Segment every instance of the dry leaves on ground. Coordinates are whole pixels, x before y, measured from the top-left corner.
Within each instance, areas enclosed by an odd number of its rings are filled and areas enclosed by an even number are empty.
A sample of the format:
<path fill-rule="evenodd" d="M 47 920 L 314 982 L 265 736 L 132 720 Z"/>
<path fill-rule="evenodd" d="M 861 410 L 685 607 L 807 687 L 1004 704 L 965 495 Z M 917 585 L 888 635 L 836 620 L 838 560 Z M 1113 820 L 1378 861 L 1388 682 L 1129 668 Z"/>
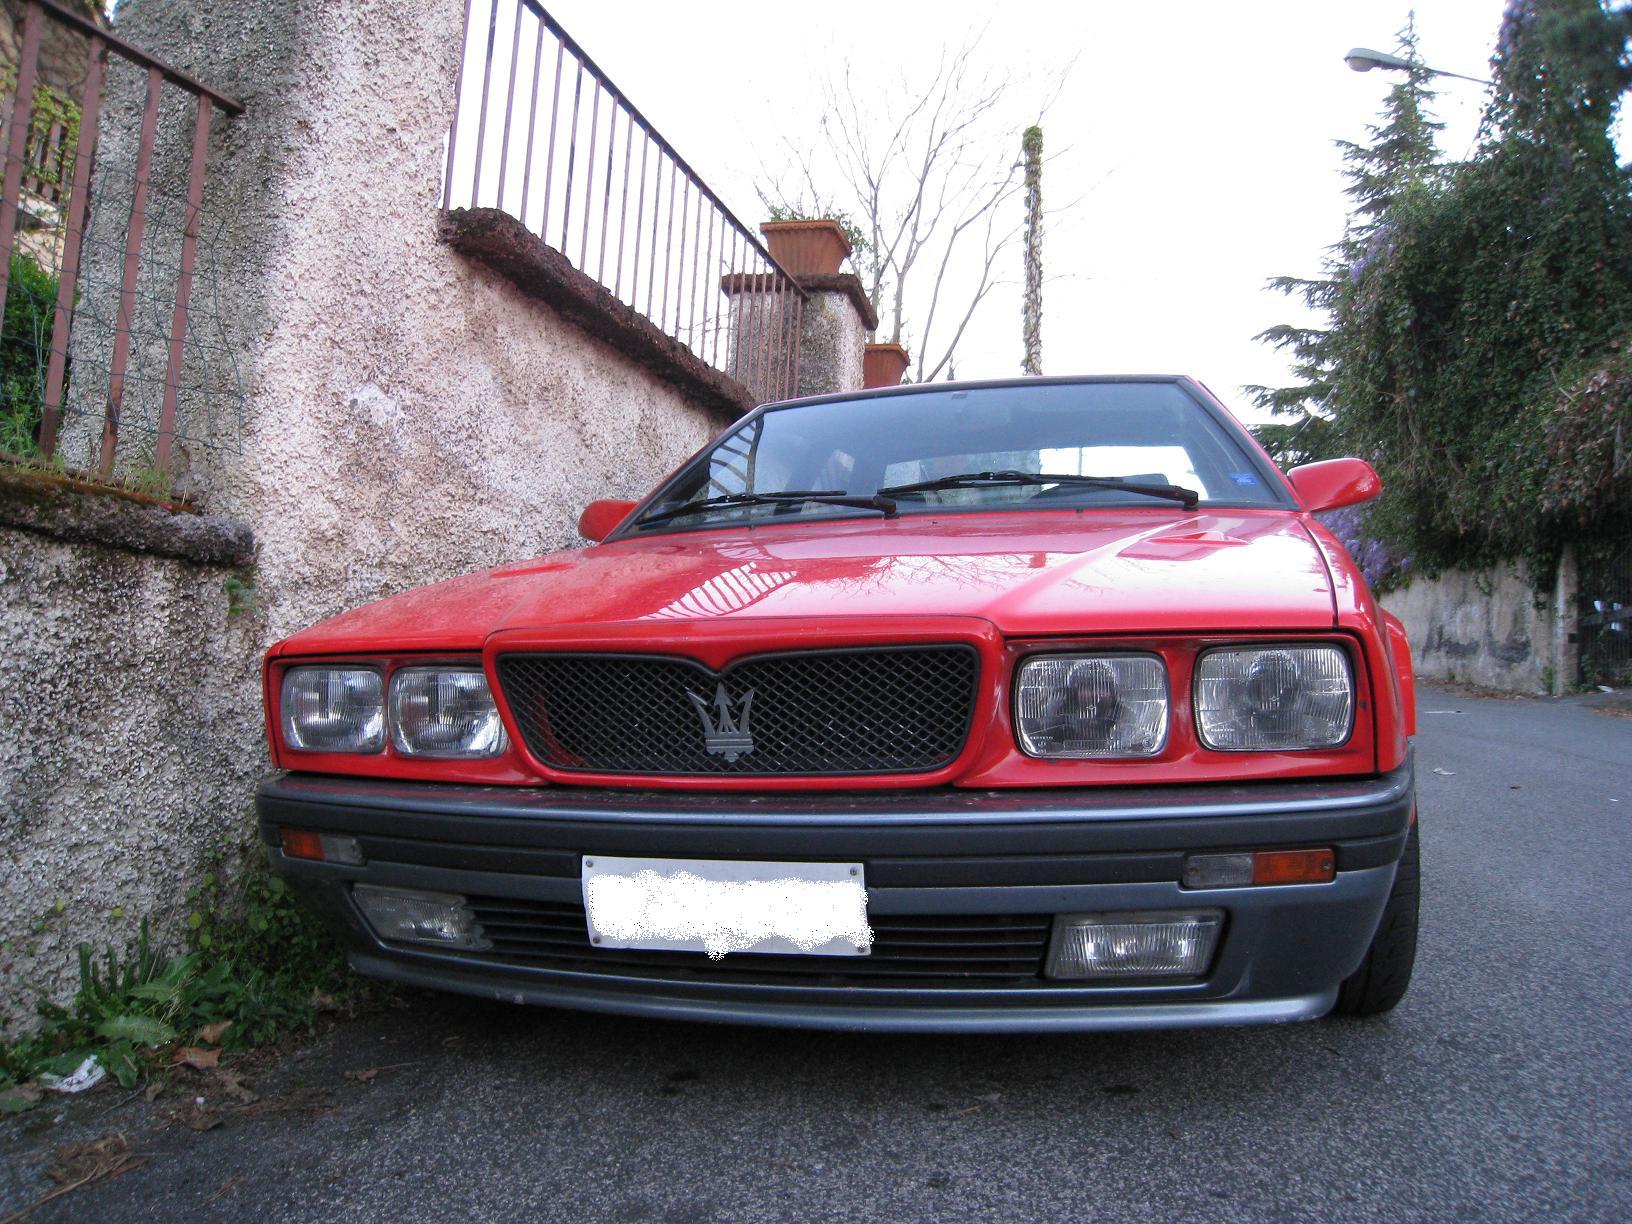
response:
<path fill-rule="evenodd" d="M 225 1033 L 234 1023 L 230 1020 L 224 1020 L 201 1026 L 195 1035 L 195 1040 L 204 1045 L 219 1045 Z"/>
<path fill-rule="evenodd" d="M 222 1125 L 223 1119 L 219 1109 L 206 1103 L 203 1097 L 196 1097 L 186 1100 L 174 1113 L 174 1118 L 198 1132 L 206 1131 Z"/>
<path fill-rule="evenodd" d="M 59 1187 L 29 1206 L 0 1220 L 0 1224 L 15 1224 L 46 1203 L 90 1183 L 120 1175 L 140 1167 L 145 1161 L 134 1152 L 122 1133 L 110 1133 L 94 1141 L 63 1146 L 56 1149 L 46 1174 Z"/>
<path fill-rule="evenodd" d="M 204 1070 L 218 1066 L 222 1052 L 219 1048 L 211 1049 L 190 1046 L 178 1048 L 172 1055 L 172 1064 L 189 1066 L 197 1070 Z"/>

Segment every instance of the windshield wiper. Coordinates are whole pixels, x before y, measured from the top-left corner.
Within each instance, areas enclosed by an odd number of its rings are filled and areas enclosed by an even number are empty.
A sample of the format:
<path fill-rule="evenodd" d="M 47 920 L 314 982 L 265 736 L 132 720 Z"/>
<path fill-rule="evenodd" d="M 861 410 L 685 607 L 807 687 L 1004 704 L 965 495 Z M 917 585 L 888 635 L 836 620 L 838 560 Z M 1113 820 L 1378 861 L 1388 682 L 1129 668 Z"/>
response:
<path fill-rule="evenodd" d="M 663 522 L 678 517 L 719 509 L 743 506 L 792 504 L 808 502 L 878 511 L 888 517 L 894 517 L 897 511 L 895 502 L 884 495 L 852 496 L 842 490 L 808 490 L 755 493 L 732 493 L 690 502 L 677 507 L 654 509 L 638 517 L 633 525 L 641 526 Z"/>
<path fill-rule="evenodd" d="M 1015 485 L 1050 485 L 1061 484 L 1128 492 L 1178 501 L 1188 510 L 1197 509 L 1199 495 L 1196 491 L 1177 485 L 1134 482 L 1111 478 L 1069 474 L 1032 473 L 1015 470 L 1000 470 L 954 474 L 931 480 L 883 487 L 877 491 L 879 496 L 886 497 L 944 489 Z"/>

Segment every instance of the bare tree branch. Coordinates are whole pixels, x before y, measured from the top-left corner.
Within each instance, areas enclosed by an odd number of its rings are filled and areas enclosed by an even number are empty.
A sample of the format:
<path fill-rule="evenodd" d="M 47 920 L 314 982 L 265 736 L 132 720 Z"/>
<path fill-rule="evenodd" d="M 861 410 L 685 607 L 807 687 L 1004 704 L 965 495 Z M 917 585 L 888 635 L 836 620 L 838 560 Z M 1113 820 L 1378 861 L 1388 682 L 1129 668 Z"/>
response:
<path fill-rule="evenodd" d="M 781 137 L 778 150 L 787 166 L 759 186 L 761 203 L 790 216 L 833 216 L 844 220 L 858 239 L 852 261 L 881 317 L 879 334 L 913 351 L 916 379 L 932 379 L 953 366 L 957 349 L 981 304 L 998 283 L 999 258 L 1020 233 L 1020 164 L 1014 152 L 1025 112 L 1017 103 L 1022 92 L 1042 96 L 1033 121 L 1039 123 L 1058 99 L 1075 60 L 1048 74 L 1004 72 L 982 61 L 983 28 L 959 44 L 942 46 L 929 73 L 883 83 L 858 77 L 847 61 L 819 83 L 822 116 L 818 129 Z M 948 314 L 957 321 L 942 344 Z M 1044 216 L 1070 209 L 1074 200 Z"/>

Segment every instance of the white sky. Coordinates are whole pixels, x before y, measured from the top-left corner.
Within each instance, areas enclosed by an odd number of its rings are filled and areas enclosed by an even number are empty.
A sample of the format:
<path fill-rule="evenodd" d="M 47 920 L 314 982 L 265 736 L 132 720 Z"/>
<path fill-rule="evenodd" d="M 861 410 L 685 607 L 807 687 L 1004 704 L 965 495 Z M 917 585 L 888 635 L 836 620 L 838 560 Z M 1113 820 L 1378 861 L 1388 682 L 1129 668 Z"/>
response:
<path fill-rule="evenodd" d="M 1045 205 L 1086 196 L 1069 215 L 1056 218 L 1045 235 L 1044 370 L 1048 373 L 1182 372 L 1196 375 L 1249 420 L 1241 384 L 1288 381 L 1285 359 L 1250 337 L 1273 323 L 1299 318 L 1295 304 L 1263 287 L 1272 274 L 1316 274 L 1324 248 L 1339 238 L 1347 214 L 1335 138 L 1361 140 L 1394 75 L 1351 72 L 1342 57 L 1354 45 L 1391 50 L 1411 4 L 1389 0 L 1186 0 L 1007 5 L 950 0 L 847 6 L 713 0 L 709 4 L 545 0 L 552 13 L 747 225 L 763 220 L 754 187 L 782 134 L 817 141 L 817 79 L 831 63 L 848 60 L 859 80 L 927 70 L 941 48 L 988 24 L 981 51 L 998 70 L 1038 81 L 1063 59 L 1080 56 L 1044 127 L 1048 151 L 1070 148 L 1044 171 Z M 1503 8 L 1502 0 L 1416 0 L 1422 59 L 1437 68 L 1484 78 Z M 959 378 L 1017 375 L 1020 363 L 1019 246 L 1007 284 L 992 295 L 959 350 Z M 1473 140 L 1484 92 L 1478 84 L 1438 81 L 1442 151 L 1462 157 Z"/>

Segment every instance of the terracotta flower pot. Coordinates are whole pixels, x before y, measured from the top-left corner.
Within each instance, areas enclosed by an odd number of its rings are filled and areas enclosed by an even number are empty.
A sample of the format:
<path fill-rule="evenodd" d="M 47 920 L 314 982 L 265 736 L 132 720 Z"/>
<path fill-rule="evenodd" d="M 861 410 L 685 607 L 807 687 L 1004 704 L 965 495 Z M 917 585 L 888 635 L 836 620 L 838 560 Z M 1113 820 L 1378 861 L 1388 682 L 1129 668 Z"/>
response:
<path fill-rule="evenodd" d="M 891 343 L 870 343 L 865 347 L 863 369 L 863 388 L 873 388 L 899 385 L 910 363 L 909 353 L 902 345 Z"/>
<path fill-rule="evenodd" d="M 832 219 L 765 221 L 760 227 L 773 258 L 788 272 L 795 277 L 806 275 L 830 275 L 838 273 L 844 260 L 851 252 L 851 243 L 841 226 Z"/>

